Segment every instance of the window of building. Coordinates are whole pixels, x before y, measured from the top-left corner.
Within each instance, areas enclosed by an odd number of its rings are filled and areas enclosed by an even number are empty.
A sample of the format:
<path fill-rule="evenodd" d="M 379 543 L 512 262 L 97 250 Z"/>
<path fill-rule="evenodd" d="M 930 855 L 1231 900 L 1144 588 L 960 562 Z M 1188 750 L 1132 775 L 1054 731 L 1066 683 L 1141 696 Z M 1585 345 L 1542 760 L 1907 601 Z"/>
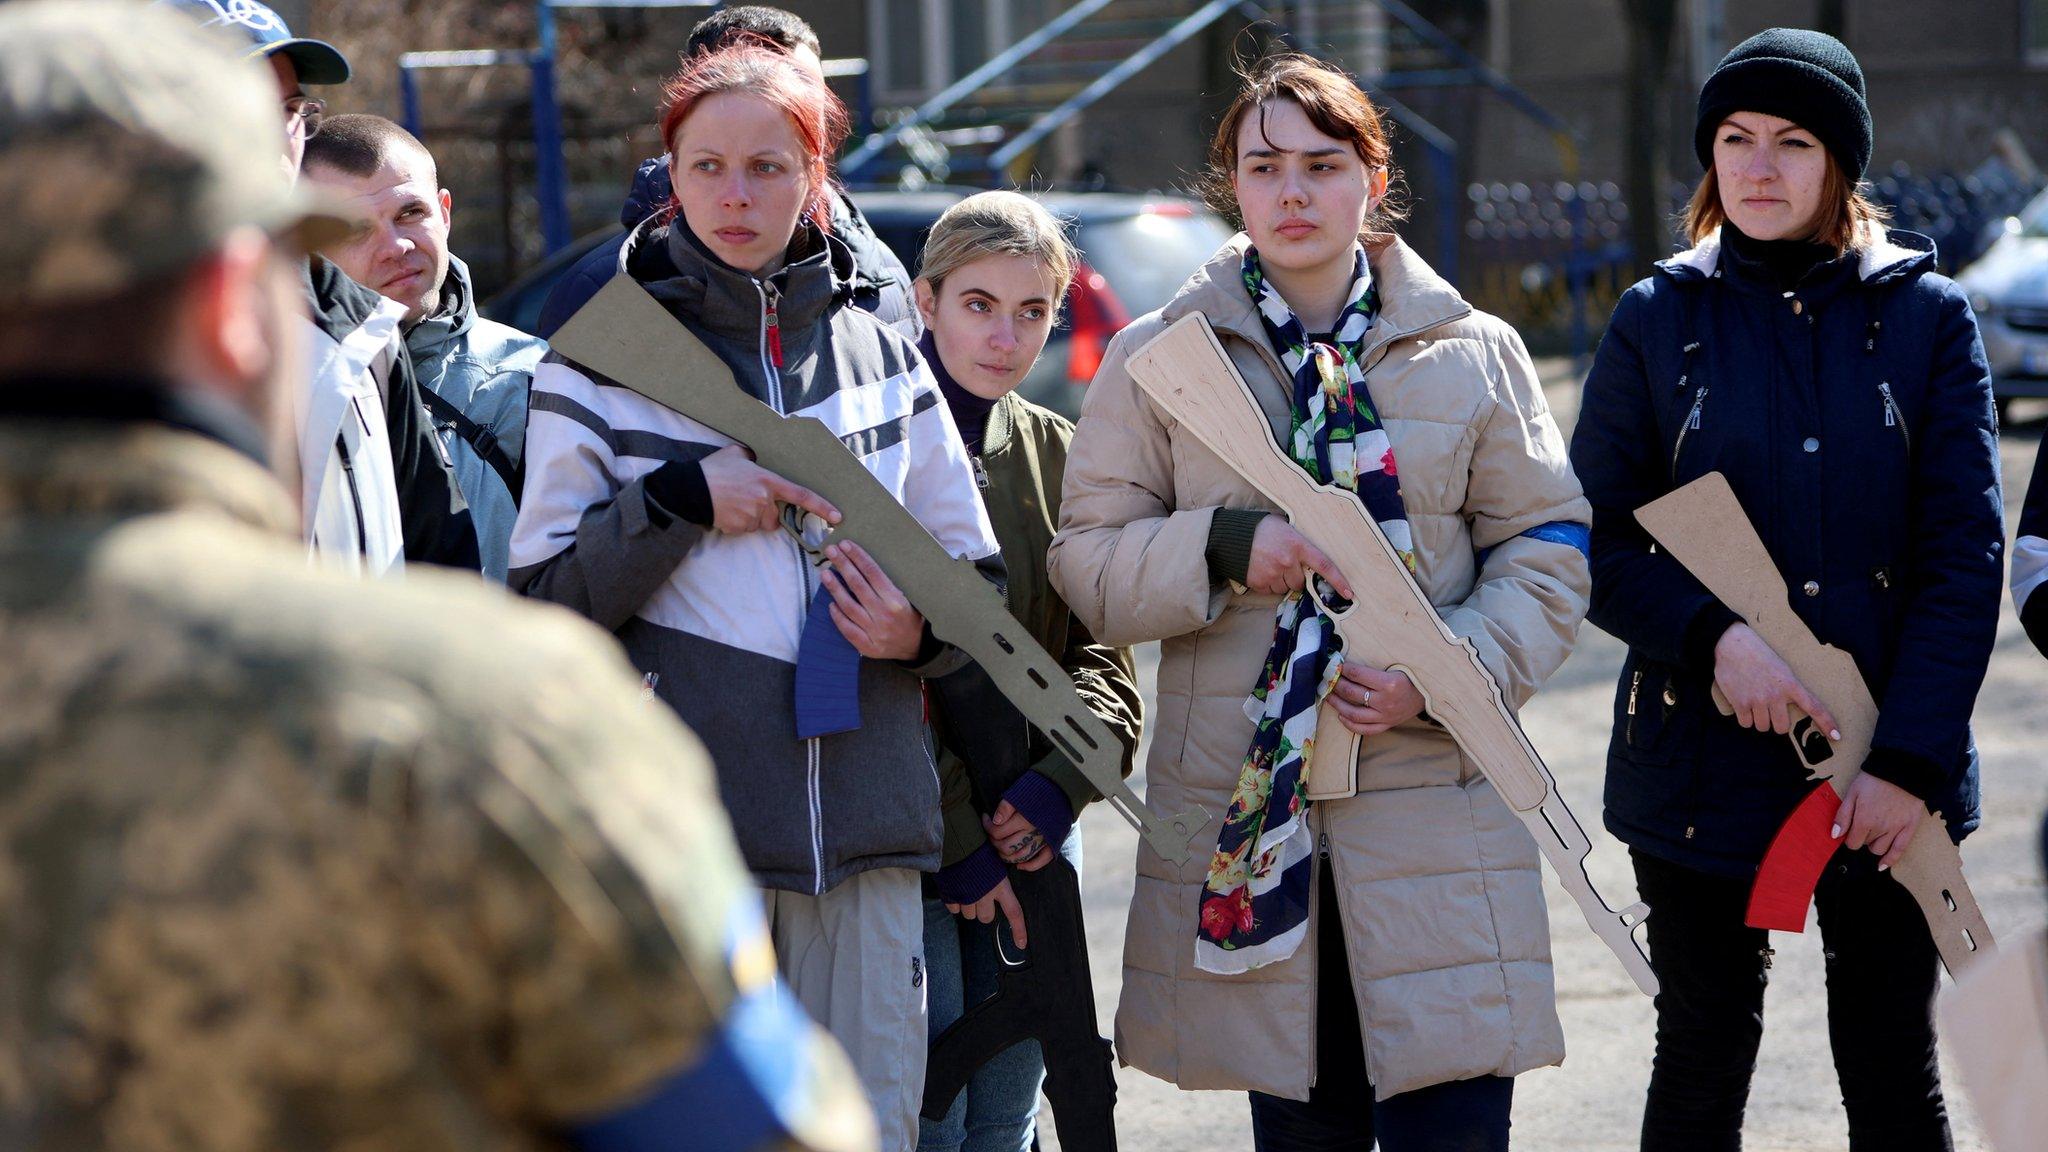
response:
<path fill-rule="evenodd" d="M 886 0 L 869 6 L 871 23 L 880 25 L 870 29 L 870 54 L 884 90 L 892 92 L 918 92 L 926 88 L 924 71 L 926 22 L 924 16 L 925 0 Z"/>

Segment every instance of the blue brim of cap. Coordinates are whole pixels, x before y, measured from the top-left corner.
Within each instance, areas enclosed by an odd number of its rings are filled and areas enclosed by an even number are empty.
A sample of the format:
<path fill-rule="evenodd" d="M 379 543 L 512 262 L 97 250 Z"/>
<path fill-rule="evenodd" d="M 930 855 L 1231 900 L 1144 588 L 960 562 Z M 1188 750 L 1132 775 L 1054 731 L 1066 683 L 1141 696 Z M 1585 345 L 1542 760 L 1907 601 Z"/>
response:
<path fill-rule="evenodd" d="M 340 51 L 326 42 L 310 39 L 287 39 L 263 45 L 260 50 L 262 55 L 282 54 L 291 60 L 301 84 L 330 85 L 345 83 L 351 78 L 351 67 Z"/>

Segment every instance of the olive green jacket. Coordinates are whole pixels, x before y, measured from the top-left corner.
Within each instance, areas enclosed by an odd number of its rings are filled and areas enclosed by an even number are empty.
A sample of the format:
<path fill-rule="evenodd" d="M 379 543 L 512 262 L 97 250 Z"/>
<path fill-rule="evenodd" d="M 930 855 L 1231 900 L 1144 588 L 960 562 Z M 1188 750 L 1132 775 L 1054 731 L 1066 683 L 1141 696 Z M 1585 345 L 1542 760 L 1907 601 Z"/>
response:
<path fill-rule="evenodd" d="M 1122 775 L 1131 772 L 1141 730 L 1142 704 L 1129 651 L 1097 643 L 1047 579 L 1046 555 L 1057 526 L 1067 451 L 1074 429 L 1069 420 L 1011 394 L 998 401 L 987 421 L 976 473 L 1008 574 L 1007 603 L 1011 613 L 1048 652 L 1058 657 L 1087 704 L 1124 744 Z M 944 816 L 943 865 L 955 864 L 986 842 L 964 764 L 942 746 L 938 749 Z M 1035 769 L 1059 785 L 1077 812 L 1100 796 L 1079 770 L 1034 729 L 1032 734 Z"/>

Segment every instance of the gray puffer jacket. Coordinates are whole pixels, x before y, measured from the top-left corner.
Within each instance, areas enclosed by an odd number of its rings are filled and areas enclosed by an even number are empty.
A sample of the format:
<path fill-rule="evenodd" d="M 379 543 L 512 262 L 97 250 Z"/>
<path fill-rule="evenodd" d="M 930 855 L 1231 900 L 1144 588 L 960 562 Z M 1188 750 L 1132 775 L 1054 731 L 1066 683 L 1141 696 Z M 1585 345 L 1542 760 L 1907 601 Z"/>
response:
<path fill-rule="evenodd" d="M 571 607 L 616 632 L 656 695 L 670 704 L 709 746 L 746 861 L 766 887 L 817 894 L 862 871 L 883 867 L 937 868 L 940 841 L 939 783 L 924 729 L 920 677 L 952 670 L 964 657 L 948 651 L 923 668 L 866 660 L 861 673 L 861 728 L 841 735 L 800 741 L 794 725 L 794 676 L 801 630 L 819 579 L 810 559 L 784 531 L 725 534 L 671 515 L 648 495 L 646 477 L 667 460 L 698 460 L 733 441 L 679 413 L 551 353 L 534 378 L 527 435 L 526 491 L 511 544 L 512 587 Z M 729 367 L 739 387 L 779 411 L 822 420 L 952 555 L 1001 563 L 967 456 L 931 373 L 910 341 L 847 303 L 846 276 L 853 264 L 844 246 L 806 228 L 792 248 L 799 257 L 764 281 L 734 270 L 709 255 L 685 230 L 650 221 L 633 230 L 620 264 Z M 771 309 L 780 334 L 779 358 L 768 334 Z"/>

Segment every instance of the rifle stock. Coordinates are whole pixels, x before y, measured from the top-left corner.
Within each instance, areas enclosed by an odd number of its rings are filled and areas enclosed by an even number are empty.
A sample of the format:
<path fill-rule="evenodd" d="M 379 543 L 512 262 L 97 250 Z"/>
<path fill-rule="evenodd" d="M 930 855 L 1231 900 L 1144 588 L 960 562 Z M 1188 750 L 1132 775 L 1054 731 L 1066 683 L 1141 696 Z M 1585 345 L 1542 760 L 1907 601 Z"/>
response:
<path fill-rule="evenodd" d="M 932 1043 L 921 1112 L 929 1119 L 941 1119 L 974 1073 L 987 1060 L 1018 1043 L 1036 1040 L 1047 1068 L 1043 1090 L 1051 1108 L 1062 1148 L 1082 1152 L 1116 1152 L 1114 1113 L 1116 1089 L 1111 1042 L 1096 1034 L 1077 873 L 1058 855 L 1037 873 L 1011 870 L 1010 875 L 1032 943 L 1018 956 L 1003 955 L 996 994 L 969 1009 Z"/>
<path fill-rule="evenodd" d="M 1406 673 L 1425 699 L 1428 714 L 1440 722 L 1526 826 L 1591 926 L 1645 994 L 1654 995 L 1658 984 L 1634 932 L 1650 911 L 1642 902 L 1617 911 L 1597 893 L 1584 864 L 1592 845 L 1472 644 L 1449 630 L 1392 545 L 1353 492 L 1316 482 L 1285 456 L 1274 440 L 1253 392 L 1226 355 L 1204 316 L 1192 312 L 1131 355 L 1126 368 L 1150 397 L 1207 449 L 1285 512 L 1292 524 L 1330 557 L 1353 587 L 1355 602 L 1341 611 L 1317 598 L 1342 637 L 1344 658 Z M 1311 767 L 1311 799 L 1353 795 L 1360 738 L 1334 722 L 1334 709 L 1325 704 Z M 1344 737 L 1325 744 L 1325 734 Z"/>

